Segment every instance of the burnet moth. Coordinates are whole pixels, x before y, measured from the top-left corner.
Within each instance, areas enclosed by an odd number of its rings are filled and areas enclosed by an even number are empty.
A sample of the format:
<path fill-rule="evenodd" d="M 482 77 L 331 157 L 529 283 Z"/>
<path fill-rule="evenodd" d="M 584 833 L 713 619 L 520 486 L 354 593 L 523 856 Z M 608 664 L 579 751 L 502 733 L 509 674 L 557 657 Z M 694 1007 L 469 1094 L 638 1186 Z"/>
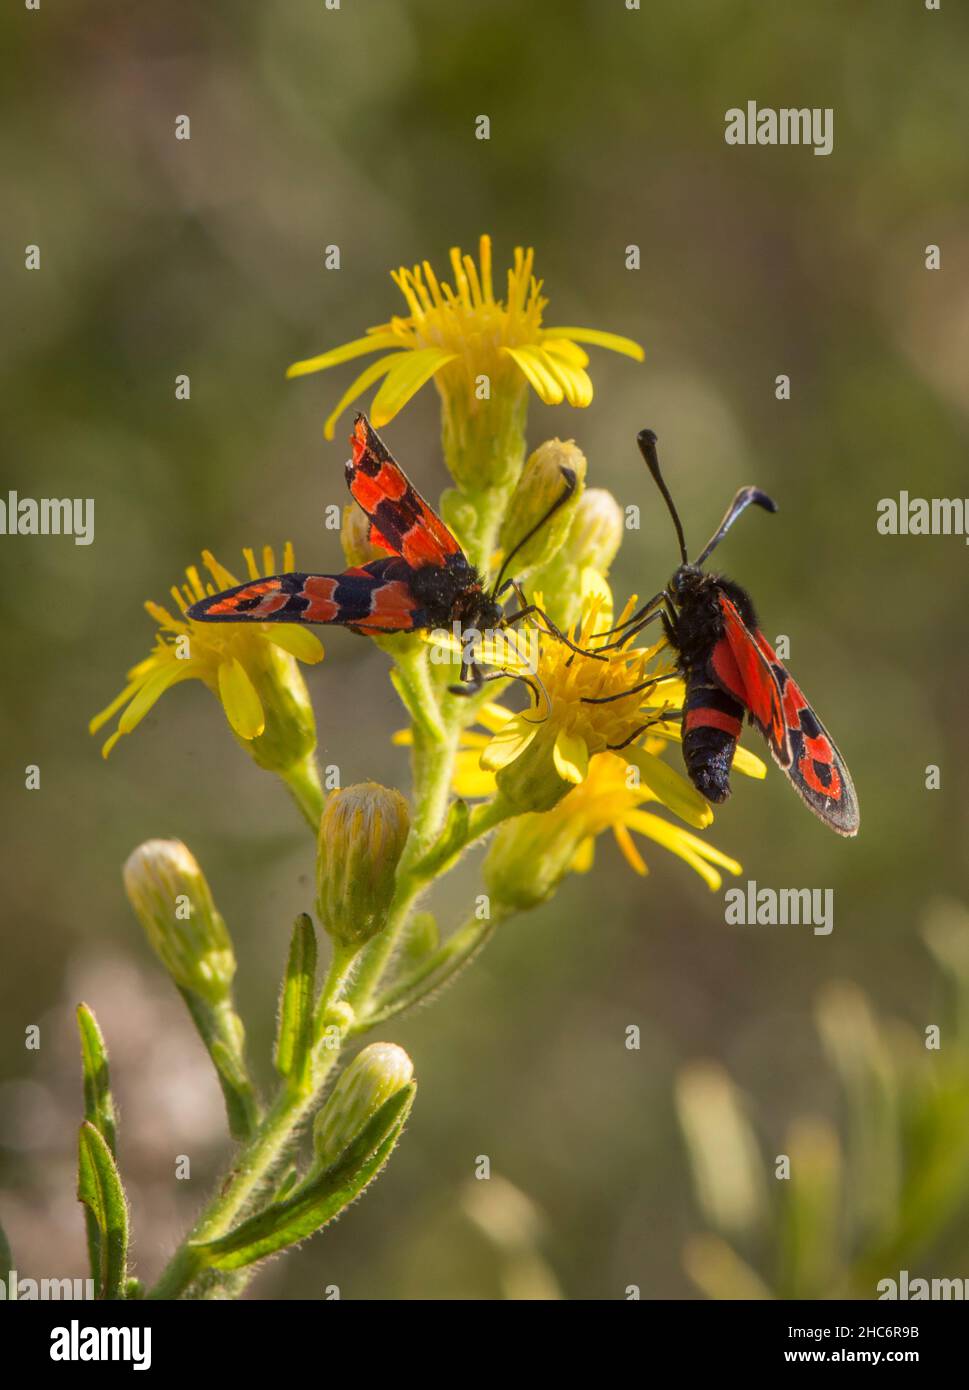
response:
<path fill-rule="evenodd" d="M 773 513 L 777 505 L 762 490 L 747 486 L 738 491 L 714 534 L 695 561 L 689 562 L 681 521 L 660 469 L 654 432 L 647 429 L 638 434 L 638 445 L 672 517 L 682 560 L 665 587 L 620 626 L 601 636 L 618 634 L 609 646 L 621 645 L 658 617 L 677 656 L 677 667 L 686 685 L 684 707 L 653 720 L 681 718 L 683 758 L 691 781 L 708 800 L 719 804 L 730 794 L 729 775 L 745 713 L 763 735 L 777 764 L 812 811 L 831 829 L 844 836 L 856 836 L 860 824 L 858 800 L 847 766 L 831 737 L 761 631 L 749 593 L 724 576 L 704 573 L 703 565 L 737 519 L 753 503 Z"/>
<path fill-rule="evenodd" d="M 541 619 L 547 632 L 573 646 L 540 608 L 525 601 L 517 581 L 503 578 L 512 559 L 574 492 L 577 480 L 571 469 L 563 468 L 563 489 L 552 505 L 507 556 L 490 591 L 446 525 L 413 486 L 363 413 L 356 415 L 351 439 L 352 455 L 345 468 L 348 490 L 370 520 L 369 541 L 388 555 L 338 574 L 291 573 L 254 580 L 202 599 L 187 610 L 190 620 L 208 622 L 270 622 L 341 625 L 371 636 L 458 626 L 460 632 L 498 631 L 533 615 Z M 487 680 L 515 674 L 501 671 L 485 677 L 473 657 L 462 662 L 462 686 L 454 687 L 455 693 L 470 694 Z M 522 606 L 506 616 L 500 599 L 511 588 Z M 517 676 L 528 684 L 539 697 L 527 676 Z"/>

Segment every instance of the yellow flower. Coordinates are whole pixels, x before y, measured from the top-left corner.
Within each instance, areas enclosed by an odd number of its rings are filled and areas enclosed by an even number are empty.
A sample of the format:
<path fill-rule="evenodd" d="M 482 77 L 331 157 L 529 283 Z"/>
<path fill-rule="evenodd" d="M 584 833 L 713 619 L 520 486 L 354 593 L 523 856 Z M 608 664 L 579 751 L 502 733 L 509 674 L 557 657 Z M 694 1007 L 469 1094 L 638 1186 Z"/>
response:
<path fill-rule="evenodd" d="M 680 711 L 685 691 L 665 638 L 645 650 L 627 644 L 603 653 L 605 660 L 577 653 L 553 636 L 542 632 L 538 639 L 537 683 L 542 693 L 541 706 L 514 716 L 494 735 L 481 757 L 481 768 L 495 773 L 500 791 L 523 811 L 549 809 L 574 786 L 584 782 L 592 757 L 610 749 L 625 749 L 627 760 L 636 760 L 642 777 L 679 816 L 702 829 L 713 817 L 707 802 L 685 777 L 638 744 L 647 730 L 663 738 L 680 738 L 680 718 L 662 719 L 664 711 Z M 593 651 L 598 644 L 594 635 L 612 627 L 612 599 L 608 584 L 595 570 L 585 570 L 582 577 L 582 605 L 580 621 L 570 635 L 577 646 Z M 743 771 L 755 765 L 764 776 L 764 764 L 747 753 L 740 761 Z M 619 619 L 620 623 L 635 610 L 636 596 L 631 597 Z"/>
<path fill-rule="evenodd" d="M 186 570 L 188 583 L 170 590 L 179 617 L 157 603 L 145 602 L 145 609 L 158 625 L 153 653 L 129 671 L 127 687 L 88 726 L 93 735 L 121 709 L 117 730 L 105 742 L 102 752 L 106 758 L 120 737 L 132 731 L 169 687 L 188 679 L 200 679 L 219 699 L 231 727 L 261 766 L 282 772 L 304 759 L 316 745 L 315 724 L 308 694 L 295 659 L 311 664 L 323 660 L 324 650 L 318 638 L 305 628 L 288 624 L 210 624 L 194 622 L 185 616 L 187 608 L 202 597 L 236 585 L 239 581 L 208 552 L 203 552 L 203 562 L 213 582 L 204 582 L 195 565 Z M 278 573 L 272 548 L 263 548 L 263 575 Z M 250 579 L 261 576 L 252 550 L 243 551 Z M 285 545 L 282 570 L 293 571 L 295 563 L 291 545 Z"/>
<path fill-rule="evenodd" d="M 714 892 L 722 886 L 719 868 L 738 875 L 742 866 L 695 834 L 642 807 L 647 804 L 666 802 L 664 794 L 643 782 L 630 777 L 632 766 L 622 754 L 604 751 L 591 759 L 586 777 L 551 810 L 518 817 L 498 829 L 485 863 L 486 884 L 497 906 L 521 911 L 538 905 L 551 896 L 567 872 L 586 872 L 592 867 L 596 837 L 610 829 L 624 857 L 636 873 L 644 875 L 649 871 L 632 834 L 636 832 L 685 861 Z"/>
<path fill-rule="evenodd" d="M 438 280 L 429 262 L 391 272 L 410 312 L 369 329 L 366 336 L 289 366 L 288 377 L 307 375 L 374 352 L 384 353 L 355 379 L 325 422 L 325 435 L 332 439 L 337 418 L 362 393 L 382 378 L 368 414 L 377 429 L 391 420 L 428 380 L 434 378 L 443 397 L 463 395 L 472 407 L 479 398 L 480 378 L 488 378 L 490 396 L 497 396 L 505 384 L 530 385 L 545 404 L 568 403 L 579 408 L 589 405 L 593 397 L 593 384 L 585 369 L 589 359 L 580 343 L 604 347 L 641 361 L 645 355 L 640 345 L 625 337 L 595 329 L 543 326 L 542 319 L 547 300 L 541 294 L 542 283 L 533 276 L 534 250 L 515 249 L 513 266 L 508 270 L 505 299 L 494 297 L 490 236 L 480 237 L 479 263 L 455 247 L 450 250 L 454 287 Z"/>

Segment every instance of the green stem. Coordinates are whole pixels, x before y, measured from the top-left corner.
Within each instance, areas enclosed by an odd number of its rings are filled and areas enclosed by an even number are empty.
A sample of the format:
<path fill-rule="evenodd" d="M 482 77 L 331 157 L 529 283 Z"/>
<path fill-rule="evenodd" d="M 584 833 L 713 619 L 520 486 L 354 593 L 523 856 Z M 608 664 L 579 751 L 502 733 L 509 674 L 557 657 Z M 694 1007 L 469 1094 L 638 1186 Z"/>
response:
<path fill-rule="evenodd" d="M 305 1126 L 317 1108 L 329 1074 L 339 1055 L 339 1048 L 316 1049 L 309 1083 L 301 1088 L 283 1088 L 253 1139 L 243 1147 L 233 1167 L 231 1178 L 199 1218 L 148 1296 L 153 1299 L 178 1299 L 195 1281 L 222 1277 L 206 1273 L 204 1261 L 192 1246 L 224 1235 L 237 1219 L 270 1185 L 273 1177 L 292 1153 Z M 345 986 L 357 952 L 351 949 L 336 947 L 316 1008 L 316 1015 L 321 1031 L 329 1007 L 336 1001 Z M 233 1274 L 232 1295 L 242 1291 L 238 1275 Z"/>
<path fill-rule="evenodd" d="M 279 774 L 311 829 L 316 834 L 324 804 L 324 797 L 315 753 L 310 753 L 305 759 Z"/>
<path fill-rule="evenodd" d="M 503 913 L 488 920 L 472 918 L 450 936 L 439 949 L 432 953 L 411 972 L 395 982 L 375 1000 L 371 1010 L 351 1026 L 351 1035 L 360 1034 L 418 1004 L 453 980 L 483 948 L 499 925 L 509 914 Z"/>

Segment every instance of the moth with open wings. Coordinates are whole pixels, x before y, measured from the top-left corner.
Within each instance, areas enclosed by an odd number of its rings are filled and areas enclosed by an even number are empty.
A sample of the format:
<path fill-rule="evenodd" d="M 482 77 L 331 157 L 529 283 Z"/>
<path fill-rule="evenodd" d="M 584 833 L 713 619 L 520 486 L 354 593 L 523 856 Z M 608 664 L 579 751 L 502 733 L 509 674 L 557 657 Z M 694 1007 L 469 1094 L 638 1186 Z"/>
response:
<path fill-rule="evenodd" d="M 654 432 L 642 430 L 637 442 L 673 519 L 682 560 L 666 587 L 620 626 L 601 636 L 615 636 L 608 646 L 621 645 L 652 621 L 661 620 L 685 683 L 686 695 L 681 712 L 667 712 L 665 718 L 681 717 L 683 755 L 689 776 L 699 791 L 711 801 L 719 804 L 730 794 L 729 775 L 745 713 L 764 736 L 774 759 L 811 810 L 829 827 L 843 836 L 856 836 L 860 822 L 858 800 L 845 761 L 831 737 L 761 631 L 749 593 L 739 585 L 723 576 L 704 573 L 702 566 L 736 520 L 752 503 L 774 513 L 777 505 L 758 488 L 740 488 L 713 536 L 695 561 L 689 562 L 681 521 L 660 470 Z M 655 678 L 636 688 L 655 684 Z"/>
<path fill-rule="evenodd" d="M 447 526 L 415 489 L 363 413 L 356 416 L 351 437 L 352 456 L 345 466 L 348 490 L 370 520 L 369 541 L 389 555 L 338 574 L 291 573 L 254 580 L 202 599 L 188 610 L 189 619 L 207 622 L 273 622 L 341 625 L 371 636 L 445 628 L 457 622 L 460 630 L 495 631 L 535 614 L 554 637 L 573 645 L 536 605 L 524 603 L 516 581 L 503 579 L 511 559 L 573 494 L 577 481 L 574 472 L 563 467 L 563 489 L 556 501 L 507 556 L 490 591 Z M 478 689 L 486 678 L 473 660 L 462 666 L 462 679 Z M 512 587 L 522 604 L 516 612 L 505 615 L 500 599 Z"/>

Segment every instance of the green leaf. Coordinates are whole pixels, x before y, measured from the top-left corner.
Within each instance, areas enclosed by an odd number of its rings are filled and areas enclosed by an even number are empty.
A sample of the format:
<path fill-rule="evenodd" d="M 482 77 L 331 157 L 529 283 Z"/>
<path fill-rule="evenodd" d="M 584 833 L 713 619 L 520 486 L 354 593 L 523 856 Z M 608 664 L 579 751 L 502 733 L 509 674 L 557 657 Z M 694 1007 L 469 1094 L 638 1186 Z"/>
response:
<path fill-rule="evenodd" d="M 95 1126 L 106 1142 L 112 1154 L 116 1155 L 116 1118 L 113 1100 L 110 1090 L 108 1059 L 105 1043 L 93 1012 L 83 1003 L 76 1008 L 81 1044 L 85 1119 Z"/>
<path fill-rule="evenodd" d="M 281 992 L 278 1029 L 274 1058 L 277 1070 L 298 1088 L 306 1078 L 310 1060 L 313 1037 L 313 1019 L 317 953 L 317 942 L 310 916 L 301 913 L 294 924 L 288 960 Z"/>
<path fill-rule="evenodd" d="M 126 1282 L 128 1231 L 128 1210 L 122 1183 L 112 1154 L 100 1131 L 89 1121 L 84 1121 L 79 1132 L 78 1198 L 90 1213 L 98 1229 L 100 1262 L 96 1275 L 99 1297 L 111 1300 L 123 1298 Z"/>
<path fill-rule="evenodd" d="M 210 1268 L 225 1270 L 242 1268 L 311 1236 L 339 1214 L 358 1197 L 386 1163 L 398 1139 L 411 1108 L 416 1090 L 416 1082 L 403 1087 L 382 1106 L 334 1164 L 299 1188 L 284 1201 L 272 1204 L 219 1239 L 192 1246 Z"/>

